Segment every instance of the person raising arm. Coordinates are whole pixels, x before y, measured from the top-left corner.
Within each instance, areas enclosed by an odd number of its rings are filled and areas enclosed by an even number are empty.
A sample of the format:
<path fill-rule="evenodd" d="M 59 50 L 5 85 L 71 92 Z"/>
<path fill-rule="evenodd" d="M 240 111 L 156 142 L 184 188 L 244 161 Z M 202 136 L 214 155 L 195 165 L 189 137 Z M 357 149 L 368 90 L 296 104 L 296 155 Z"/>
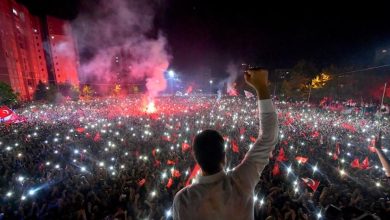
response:
<path fill-rule="evenodd" d="M 265 69 L 254 69 L 246 72 L 244 77 L 247 83 L 257 91 L 260 122 L 260 129 L 258 138 L 241 163 L 232 171 L 225 173 L 224 168 L 226 161 L 226 157 L 223 138 L 216 130 L 204 130 L 195 137 L 192 148 L 194 158 L 201 168 L 201 174 L 193 184 L 182 189 L 175 196 L 173 204 L 173 219 L 178 220 L 200 219 L 204 220 L 211 219 L 215 220 L 222 219 L 254 219 L 254 190 L 259 180 L 262 171 L 269 161 L 269 154 L 273 149 L 277 142 L 278 132 L 277 114 L 271 100 L 268 85 L 268 71 Z"/>
<path fill-rule="evenodd" d="M 383 151 L 382 148 L 382 133 L 383 132 L 379 131 L 379 135 L 378 136 L 375 140 L 375 142 L 376 152 L 385 171 L 385 175 L 390 178 L 390 163 L 389 159 L 385 156 Z"/>

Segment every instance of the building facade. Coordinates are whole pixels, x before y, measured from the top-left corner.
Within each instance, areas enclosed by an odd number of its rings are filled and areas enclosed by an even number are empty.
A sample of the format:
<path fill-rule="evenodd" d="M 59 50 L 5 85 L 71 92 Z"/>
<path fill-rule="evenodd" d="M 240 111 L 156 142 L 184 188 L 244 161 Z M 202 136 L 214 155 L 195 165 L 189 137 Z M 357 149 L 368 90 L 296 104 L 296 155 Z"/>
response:
<path fill-rule="evenodd" d="M 63 83 L 68 82 L 74 85 L 78 85 L 76 52 L 72 38 L 63 31 L 56 31 L 64 28 L 70 30 L 70 26 L 67 22 L 56 19 L 47 18 L 47 22 L 41 22 L 46 20 L 30 14 L 26 7 L 12 0 L 0 0 L 0 81 L 9 84 L 19 95 L 22 100 L 32 100 L 37 84 L 41 81 L 44 83 Z M 46 46 L 49 43 L 44 43 L 48 33 L 55 38 L 50 41 L 50 47 Z M 48 69 L 48 62 L 58 63 L 54 69 Z M 55 77 L 53 81 L 48 80 L 50 71 L 55 72 Z M 63 47 L 67 47 L 66 51 L 72 51 L 62 54 Z M 48 22 L 54 20 L 57 22 Z M 49 30 L 57 30 L 51 32 Z"/>
<path fill-rule="evenodd" d="M 73 85 L 79 85 L 78 72 L 78 62 L 75 43 L 71 34 L 71 28 L 69 22 L 53 17 L 47 16 L 46 22 L 47 26 L 48 34 L 48 39 L 50 50 L 51 55 L 50 56 L 52 64 L 52 71 L 54 78 L 55 83 L 69 83 Z"/>

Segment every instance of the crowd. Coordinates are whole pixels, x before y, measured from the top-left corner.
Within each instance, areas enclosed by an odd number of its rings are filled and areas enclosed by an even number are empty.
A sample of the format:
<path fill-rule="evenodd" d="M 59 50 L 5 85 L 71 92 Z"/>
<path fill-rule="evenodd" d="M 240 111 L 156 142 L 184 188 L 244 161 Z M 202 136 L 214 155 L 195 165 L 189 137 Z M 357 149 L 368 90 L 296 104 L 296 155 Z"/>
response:
<path fill-rule="evenodd" d="M 52 105 L 34 104 L 18 109 L 17 113 L 27 118 L 26 122 L 0 126 L 0 219 L 166 219 L 170 218 L 173 197 L 177 191 L 191 183 L 196 167 L 190 151 L 191 141 L 196 134 L 206 128 L 216 129 L 224 136 L 228 160 L 226 173 L 237 166 L 257 137 L 258 129 L 257 104 L 254 98 L 250 99 L 226 97 L 219 99 L 207 97 L 174 97 L 157 98 L 155 105 L 157 109 L 155 113 L 145 113 L 145 100 L 133 97 L 125 99 L 108 98 Z M 302 103 L 276 102 L 280 126 L 279 143 L 262 175 L 255 194 L 255 219 L 349 219 L 366 214 L 366 218 L 377 218 L 386 219 L 390 214 L 390 184 L 376 156 L 373 140 L 381 129 L 383 134 L 383 151 L 388 155 L 390 128 L 390 118 L 354 109 L 346 114 L 342 111 Z"/>

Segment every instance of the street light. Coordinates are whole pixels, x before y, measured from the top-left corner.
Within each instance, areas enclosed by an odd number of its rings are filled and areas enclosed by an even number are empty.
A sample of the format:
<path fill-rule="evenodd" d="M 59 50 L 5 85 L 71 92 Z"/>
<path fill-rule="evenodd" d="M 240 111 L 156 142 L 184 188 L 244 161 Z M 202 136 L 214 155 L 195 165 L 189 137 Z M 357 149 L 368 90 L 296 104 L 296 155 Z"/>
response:
<path fill-rule="evenodd" d="M 212 88 L 213 80 L 211 80 L 209 81 L 210 87 L 210 94 L 212 94 Z"/>

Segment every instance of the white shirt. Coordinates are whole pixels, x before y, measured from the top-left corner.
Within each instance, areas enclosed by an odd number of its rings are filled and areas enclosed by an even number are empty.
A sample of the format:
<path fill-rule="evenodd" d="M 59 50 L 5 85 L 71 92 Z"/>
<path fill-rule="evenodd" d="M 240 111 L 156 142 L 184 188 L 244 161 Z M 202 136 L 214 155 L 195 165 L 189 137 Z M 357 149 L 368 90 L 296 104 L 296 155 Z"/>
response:
<path fill-rule="evenodd" d="M 254 219 L 254 190 L 259 180 L 262 171 L 269 161 L 269 154 L 277 143 L 278 135 L 278 129 L 277 116 L 273 105 L 271 99 L 267 99 L 258 101 L 260 116 L 260 130 L 258 139 L 247 153 L 242 162 L 230 172 L 226 173 L 222 171 L 213 175 L 205 176 L 198 176 L 196 183 L 186 187 L 179 191 L 175 196 L 173 204 L 173 220 L 188 220 L 192 219 L 207 220 L 223 220 L 227 219 L 231 220 L 240 219 Z"/>

